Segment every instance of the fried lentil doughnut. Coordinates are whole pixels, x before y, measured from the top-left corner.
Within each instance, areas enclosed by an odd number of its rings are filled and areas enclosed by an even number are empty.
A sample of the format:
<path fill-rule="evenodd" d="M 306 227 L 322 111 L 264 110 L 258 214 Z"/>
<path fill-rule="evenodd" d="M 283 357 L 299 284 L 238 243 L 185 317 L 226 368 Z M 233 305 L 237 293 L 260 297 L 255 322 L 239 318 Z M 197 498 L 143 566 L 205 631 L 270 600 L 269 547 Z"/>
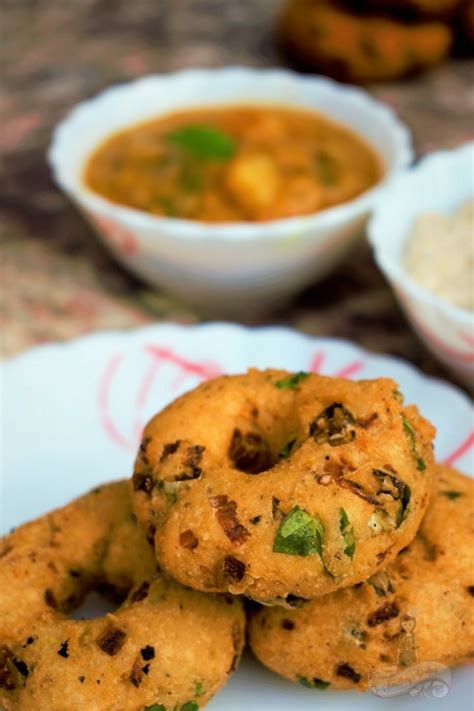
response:
<path fill-rule="evenodd" d="M 156 558 L 132 515 L 127 481 L 101 487 L 68 505 L 18 529 L 0 541 L 0 707 L 8 711 L 134 711 L 174 709 L 193 711 L 204 705 L 223 684 L 238 662 L 244 640 L 244 620 L 241 602 L 236 598 L 208 595 L 185 589 L 164 577 L 157 569 Z M 116 612 L 100 618 L 83 620 L 69 619 L 65 615 L 79 603 L 89 589 L 105 585 L 127 598 Z"/>
<path fill-rule="evenodd" d="M 416 538 L 384 572 L 379 572 L 363 584 L 342 590 L 310 603 L 303 609 L 288 612 L 280 608 L 262 609 L 254 615 L 250 623 L 250 642 L 253 650 L 262 663 L 280 675 L 314 688 L 365 689 L 379 679 L 384 686 L 398 685 L 428 675 L 434 663 L 453 666 L 474 657 L 474 563 L 472 534 L 474 530 L 474 481 L 452 469 L 440 466 L 434 493 Z"/>
<path fill-rule="evenodd" d="M 238 592 L 267 603 L 297 605 L 301 598 L 312 598 L 364 580 L 395 557 L 414 537 L 426 506 L 431 483 L 433 427 L 412 407 L 404 408 L 395 382 L 388 379 L 355 382 L 313 374 L 250 370 L 246 375 L 218 377 L 185 394 L 152 419 L 145 429 L 132 480 L 134 513 L 154 539 L 159 563 L 178 581 L 197 590 Z"/>
<path fill-rule="evenodd" d="M 364 82 L 387 80 L 405 76 L 437 63 L 447 56 L 452 42 L 452 31 L 446 24 L 436 21 L 407 22 L 377 14 L 360 15 L 327 0 L 288 0 L 279 19 L 278 31 L 282 44 L 295 59 L 311 70 L 319 71 L 343 81 Z"/>

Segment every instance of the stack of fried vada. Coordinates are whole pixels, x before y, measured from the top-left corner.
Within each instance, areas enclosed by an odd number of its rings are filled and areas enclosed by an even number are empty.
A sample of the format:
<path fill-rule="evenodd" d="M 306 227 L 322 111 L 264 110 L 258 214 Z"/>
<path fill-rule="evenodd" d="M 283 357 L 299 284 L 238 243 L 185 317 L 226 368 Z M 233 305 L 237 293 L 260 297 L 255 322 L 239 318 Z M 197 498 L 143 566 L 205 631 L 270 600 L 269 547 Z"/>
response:
<path fill-rule="evenodd" d="M 275 607 L 262 609 L 252 617 L 249 627 L 250 645 L 261 662 L 280 675 L 313 688 L 359 689 L 395 686 L 413 682 L 445 667 L 472 661 L 474 654 L 474 563 L 472 543 L 474 524 L 474 482 L 451 469 L 439 466 L 437 470 L 432 498 L 416 537 L 385 570 L 378 572 L 363 583 L 311 601 L 303 609 L 290 611 Z"/>
<path fill-rule="evenodd" d="M 330 75 L 340 80 L 361 83 L 396 79 L 412 74 L 436 64 L 445 58 L 453 47 L 463 46 L 465 52 L 474 47 L 473 37 L 465 30 L 474 9 L 473 0 L 285 0 L 278 21 L 278 36 L 283 46 L 294 60 L 310 70 Z"/>
<path fill-rule="evenodd" d="M 408 668 L 421 679 L 430 672 L 430 662 L 454 666 L 473 655 L 472 616 L 474 585 L 471 550 L 473 483 L 464 476 L 434 464 L 432 445 L 434 430 L 413 405 L 406 406 L 395 382 L 386 378 L 356 382 L 310 374 L 251 370 L 246 375 L 224 376 L 200 385 L 157 414 L 144 429 L 131 480 L 105 485 L 2 538 L 0 545 L 0 707 L 6 711 L 195 711 L 206 704 L 237 667 L 245 640 L 244 596 L 255 601 L 249 621 L 250 643 L 257 657 L 276 673 L 314 688 L 367 688 L 379 673 L 385 685 L 399 683 L 399 671 Z M 70 615 L 92 589 L 114 595 L 116 612 L 93 619 L 73 619 Z"/>
<path fill-rule="evenodd" d="M 180 586 L 162 573 L 151 548 L 132 514 L 127 481 L 120 481 L 96 489 L 64 507 L 18 529 L 2 540 L 0 551 L 0 707 L 6 711 L 162 711 L 169 709 L 195 711 L 215 694 L 238 663 L 244 642 L 245 620 L 241 601 L 237 598 L 203 594 Z M 112 593 L 120 604 L 113 614 L 93 619 L 69 619 L 68 615 L 92 588 Z"/>

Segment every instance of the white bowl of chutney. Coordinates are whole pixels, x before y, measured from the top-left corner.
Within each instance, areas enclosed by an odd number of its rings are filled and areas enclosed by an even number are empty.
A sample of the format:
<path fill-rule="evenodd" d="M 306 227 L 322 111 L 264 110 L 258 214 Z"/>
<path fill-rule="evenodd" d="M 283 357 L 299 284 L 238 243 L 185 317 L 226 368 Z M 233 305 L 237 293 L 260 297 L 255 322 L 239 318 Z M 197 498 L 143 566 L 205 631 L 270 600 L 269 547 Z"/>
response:
<path fill-rule="evenodd" d="M 416 239 L 413 230 L 420 216 L 432 213 L 442 216 L 451 216 L 468 200 L 474 196 L 474 142 L 469 142 L 451 150 L 435 152 L 425 157 L 411 169 L 399 176 L 377 205 L 368 228 L 368 237 L 373 248 L 375 260 L 392 287 L 405 314 L 420 339 L 439 361 L 470 389 L 474 389 L 474 311 L 459 306 L 419 283 L 406 264 L 407 247 L 411 240 Z M 459 263 L 466 260 L 464 266 L 469 275 L 469 264 L 466 259 L 467 243 L 465 251 L 450 251 L 443 255 L 432 254 L 428 267 L 445 268 L 438 276 L 442 279 L 450 276 L 449 263 L 454 260 Z M 474 224 L 472 224 L 470 240 L 474 240 Z M 471 288 L 474 281 L 474 274 L 470 274 Z M 436 240 L 430 245 L 433 252 L 436 246 Z"/>
<path fill-rule="evenodd" d="M 303 76 L 288 71 L 230 67 L 219 69 L 198 69 L 145 77 L 131 83 L 115 86 L 76 106 L 55 129 L 48 155 L 55 181 L 81 210 L 111 252 L 122 264 L 151 285 L 165 289 L 210 314 L 230 316 L 251 316 L 279 305 L 300 290 L 323 277 L 342 259 L 364 227 L 379 194 L 393 177 L 412 161 L 413 155 L 409 133 L 390 108 L 370 97 L 367 92 L 317 76 Z M 124 204 L 129 196 L 122 182 L 121 187 L 124 202 L 118 202 L 91 186 L 88 172 L 95 155 L 120 133 L 181 112 L 228 110 L 264 108 L 273 113 L 283 110 L 314 112 L 364 143 L 378 158 L 380 170 L 374 184 L 346 201 L 305 214 L 284 214 L 291 180 L 281 175 L 275 205 L 253 213 L 252 195 L 258 206 L 273 189 L 271 175 L 268 179 L 258 159 L 249 167 L 248 213 L 233 212 L 237 202 L 223 209 L 223 217 L 204 210 L 202 218 L 165 213 L 160 201 L 158 209 L 164 214 L 155 214 L 141 208 L 135 182 L 129 182 L 131 205 Z M 215 183 L 216 196 L 224 183 L 227 196 L 234 185 L 226 178 Z M 239 194 L 234 192 L 230 198 L 237 201 Z M 157 176 L 157 190 L 163 184 Z M 206 204 L 212 203 L 212 190 Z M 260 172 L 258 180 L 252 170 Z"/>

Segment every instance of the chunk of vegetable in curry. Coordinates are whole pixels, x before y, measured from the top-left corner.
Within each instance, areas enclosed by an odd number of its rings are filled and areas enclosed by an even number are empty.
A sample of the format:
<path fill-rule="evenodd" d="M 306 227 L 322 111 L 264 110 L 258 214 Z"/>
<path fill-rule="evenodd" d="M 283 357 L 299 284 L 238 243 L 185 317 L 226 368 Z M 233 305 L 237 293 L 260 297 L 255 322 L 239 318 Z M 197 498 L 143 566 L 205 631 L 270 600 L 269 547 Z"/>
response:
<path fill-rule="evenodd" d="M 317 113 L 271 105 L 264 106 L 237 105 L 193 109 L 160 117 L 111 135 L 94 153 L 85 166 L 84 181 L 91 189 L 112 201 L 157 215 L 214 223 L 245 221 L 264 221 L 312 213 L 352 199 L 377 183 L 382 173 L 381 162 L 372 148 L 350 130 Z"/>

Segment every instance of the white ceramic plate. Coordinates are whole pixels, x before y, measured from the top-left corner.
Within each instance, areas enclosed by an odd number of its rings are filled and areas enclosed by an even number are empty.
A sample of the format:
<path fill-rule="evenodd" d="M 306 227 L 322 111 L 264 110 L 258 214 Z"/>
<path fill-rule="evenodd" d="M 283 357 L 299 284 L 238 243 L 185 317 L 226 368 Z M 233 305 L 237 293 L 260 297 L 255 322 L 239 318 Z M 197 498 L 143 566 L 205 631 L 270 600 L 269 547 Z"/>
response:
<path fill-rule="evenodd" d="M 142 426 L 151 415 L 176 396 L 202 380 L 224 372 L 239 372 L 250 366 L 313 370 L 327 374 L 361 378 L 389 375 L 398 382 L 408 401 L 415 401 L 437 427 L 436 458 L 454 463 L 463 471 L 473 475 L 473 412 L 468 398 L 453 386 L 427 377 L 398 359 L 370 354 L 341 340 L 311 338 L 284 328 L 247 329 L 226 324 L 209 324 L 191 327 L 160 325 L 129 332 L 92 335 L 65 345 L 43 345 L 1 365 L 1 471 L 0 530 L 5 530 L 66 502 L 100 482 L 129 475 Z M 401 711 L 449 708 L 464 711 L 470 708 L 472 689 L 467 668 L 456 670 L 447 685 L 419 684 L 394 699 L 381 699 L 371 694 L 323 692 L 293 685 L 266 671 L 248 655 L 239 671 L 207 708 L 217 711 L 247 711 L 301 709 L 339 710 L 397 709 Z"/>

